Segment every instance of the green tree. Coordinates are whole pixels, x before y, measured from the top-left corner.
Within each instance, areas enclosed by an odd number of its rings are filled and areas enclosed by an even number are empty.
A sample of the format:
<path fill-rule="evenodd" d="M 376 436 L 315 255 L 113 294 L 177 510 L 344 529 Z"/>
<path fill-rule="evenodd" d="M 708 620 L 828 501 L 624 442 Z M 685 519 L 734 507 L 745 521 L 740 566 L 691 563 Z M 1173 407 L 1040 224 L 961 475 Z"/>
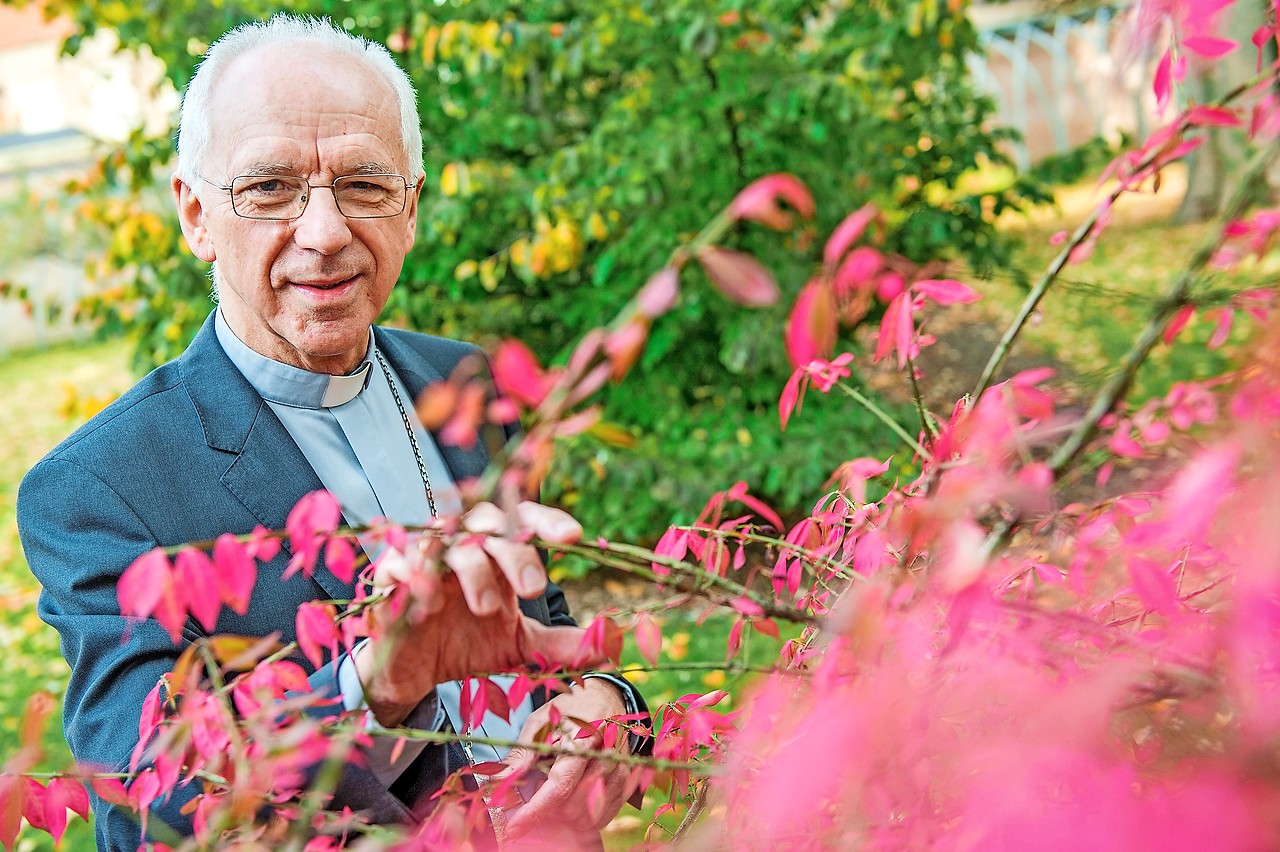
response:
<path fill-rule="evenodd" d="M 970 87 L 964 59 L 978 44 L 961 2 L 934 0 L 708 2 L 704 0 L 550 0 L 534 4 L 495 0 L 407 4 L 377 0 L 286 2 L 289 10 L 330 16 L 347 28 L 388 44 L 413 77 L 421 97 L 427 172 L 418 243 L 388 308 L 389 321 L 474 340 L 517 335 L 552 363 L 586 330 L 613 313 L 678 244 L 752 179 L 771 172 L 791 171 L 816 190 L 819 233 L 829 230 L 840 214 L 871 200 L 894 212 L 885 248 L 914 260 L 962 257 L 981 273 L 1006 261 L 1006 250 L 992 226 L 993 215 L 1037 192 L 1025 181 L 981 191 L 966 190 L 964 178 L 985 163 L 1005 161 L 996 146 L 1007 133 L 991 127 L 992 107 Z M 787 304 L 822 256 L 803 230 L 783 246 L 744 227 L 733 238 L 759 256 L 781 281 L 785 298 L 774 311 L 748 312 L 709 294 L 709 288 L 688 286 L 675 312 L 659 321 L 634 381 L 605 397 L 607 427 L 576 439 L 548 478 L 545 495 L 572 507 L 593 531 L 635 537 L 655 530 L 734 470 L 764 496 L 793 508 L 819 485 L 833 463 L 853 452 L 886 453 L 876 420 L 833 410 L 804 419 L 812 440 L 779 441 L 775 399 L 790 370 L 778 333 Z M 181 87 L 210 39 L 239 21 L 268 14 L 280 4 L 170 2 L 159 7 L 94 0 L 66 6 L 85 31 L 111 25 L 126 47 L 149 46 Z M 180 348 L 207 304 L 207 285 L 191 263 L 172 264 L 143 282 L 150 260 L 141 260 L 134 306 L 144 360 L 160 360 Z M 148 175 L 161 150 L 134 145 L 133 175 Z M 178 337 L 172 333 L 174 297 L 196 305 Z M 621 486 L 632 503 L 624 513 L 604 504 Z"/>

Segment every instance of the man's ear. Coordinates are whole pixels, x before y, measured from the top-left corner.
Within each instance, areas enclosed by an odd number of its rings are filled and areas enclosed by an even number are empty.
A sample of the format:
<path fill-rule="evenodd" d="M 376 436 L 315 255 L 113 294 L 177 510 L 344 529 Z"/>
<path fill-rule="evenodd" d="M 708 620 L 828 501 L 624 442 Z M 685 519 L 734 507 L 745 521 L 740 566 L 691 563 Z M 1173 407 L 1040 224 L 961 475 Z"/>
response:
<path fill-rule="evenodd" d="M 193 254 L 201 260 L 210 263 L 216 260 L 216 253 L 212 238 L 204 222 L 205 211 L 200 200 L 191 187 L 176 174 L 170 179 L 183 234 Z"/>
<path fill-rule="evenodd" d="M 408 247 L 412 247 L 415 241 L 419 199 L 425 182 L 425 174 L 410 192 L 407 201 L 408 208 L 405 225 L 407 230 Z"/>

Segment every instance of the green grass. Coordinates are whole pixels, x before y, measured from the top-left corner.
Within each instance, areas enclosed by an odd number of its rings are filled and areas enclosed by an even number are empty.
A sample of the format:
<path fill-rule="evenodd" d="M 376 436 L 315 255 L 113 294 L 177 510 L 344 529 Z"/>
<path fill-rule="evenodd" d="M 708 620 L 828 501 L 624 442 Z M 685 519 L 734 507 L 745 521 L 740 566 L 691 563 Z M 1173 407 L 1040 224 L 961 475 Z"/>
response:
<path fill-rule="evenodd" d="M 1037 316 L 1023 334 L 1024 343 L 1049 353 L 1075 373 L 1074 382 L 1083 391 L 1097 386 L 1112 373 L 1149 317 L 1154 303 L 1188 262 L 1199 243 L 1219 226 L 1215 222 L 1170 225 L 1184 186 L 1183 174 L 1177 167 L 1169 169 L 1162 190 L 1123 197 L 1115 207 L 1113 222 L 1103 233 L 1091 258 L 1066 267 L 1041 304 Z M 1174 382 L 1216 376 L 1228 368 L 1257 327 L 1256 321 L 1238 312 L 1232 334 L 1222 349 L 1210 350 L 1205 346 L 1214 331 L 1214 322 L 1197 316 L 1172 345 L 1158 344 L 1138 374 L 1131 398 L 1135 403 L 1165 393 Z M 1049 242 L 1054 233 L 1073 230 L 1101 197 L 1091 181 L 1058 190 L 1059 205 L 1037 211 L 1028 219 L 1011 217 L 1002 225 L 1026 239 L 1016 266 L 1033 282 L 1061 249 Z M 1252 288 L 1271 288 L 1280 272 L 1280 257 L 1273 253 L 1259 262 L 1250 262 L 1233 271 L 1207 270 L 1193 287 L 1192 295 L 1205 309 L 1224 304 L 1232 294 Z M 1016 272 L 1010 270 L 979 286 L 989 304 L 1002 318 L 1011 318 L 1027 291 L 1015 282 Z"/>
<path fill-rule="evenodd" d="M 17 355 L 0 361 L 0 397 L 9 403 L 0 407 L 0 554 L 0 637 L 4 651 L 0 666 L 0 764 L 19 748 L 18 723 L 28 697 L 40 690 L 52 693 L 59 700 L 59 710 L 48 720 L 43 740 L 45 756 L 39 767 L 43 770 L 61 770 L 70 766 L 70 755 L 61 734 L 60 703 L 69 672 L 59 652 L 55 632 L 40 621 L 35 612 L 38 587 L 23 558 L 16 527 L 15 506 L 18 485 L 25 471 L 93 412 L 128 387 L 132 380 L 126 366 L 127 349 L 121 341 L 71 346 Z M 85 824 L 74 818 L 61 847 L 75 850 L 92 848 L 92 837 Z M 51 839 L 41 832 L 27 831 L 17 846 L 24 852 L 52 848 Z"/>

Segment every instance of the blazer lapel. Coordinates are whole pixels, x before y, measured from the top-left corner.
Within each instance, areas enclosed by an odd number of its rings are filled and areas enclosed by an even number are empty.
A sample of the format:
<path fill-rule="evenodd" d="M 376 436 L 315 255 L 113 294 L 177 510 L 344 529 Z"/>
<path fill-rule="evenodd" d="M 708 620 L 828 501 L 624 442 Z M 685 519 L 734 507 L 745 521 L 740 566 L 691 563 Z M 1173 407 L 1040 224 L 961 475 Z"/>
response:
<path fill-rule="evenodd" d="M 428 358 L 387 330 L 374 326 L 377 345 L 385 354 L 391 366 L 406 386 L 413 400 L 406 400 L 407 404 L 415 400 L 430 384 L 447 378 L 433 366 Z M 455 482 L 460 482 L 480 476 L 488 465 L 489 457 L 482 441 L 477 441 L 470 449 L 444 442 L 437 431 L 433 431 L 432 436 Z"/>
<path fill-rule="evenodd" d="M 290 511 L 305 494 L 324 488 L 317 475 L 278 418 L 226 355 L 215 336 L 212 313 L 181 360 L 183 379 L 203 425 L 208 446 L 236 456 L 222 478 L 222 484 L 266 529 L 283 530 Z M 355 585 L 340 580 L 319 564 L 312 578 L 328 598 L 343 599 L 352 597 Z M 286 539 L 282 549 L 287 554 L 291 553 Z"/>

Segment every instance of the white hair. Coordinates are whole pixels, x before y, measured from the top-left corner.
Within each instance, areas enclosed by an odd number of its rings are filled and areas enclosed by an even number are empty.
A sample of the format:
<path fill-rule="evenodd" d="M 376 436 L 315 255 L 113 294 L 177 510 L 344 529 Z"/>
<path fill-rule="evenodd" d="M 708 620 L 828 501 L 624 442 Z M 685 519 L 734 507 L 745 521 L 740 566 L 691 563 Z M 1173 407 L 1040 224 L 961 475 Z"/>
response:
<path fill-rule="evenodd" d="M 327 19 L 297 16 L 280 13 L 265 21 L 247 22 L 225 33 L 209 48 L 188 85 L 182 102 L 177 143 L 177 173 L 179 178 L 190 185 L 197 177 L 212 140 L 210 106 L 212 93 L 219 78 L 232 60 L 260 46 L 302 42 L 358 57 L 387 81 L 395 92 L 399 103 L 402 142 L 407 159 L 410 181 L 416 183 L 424 176 L 421 131 L 414 88 L 409 78 L 383 45 L 346 32 Z"/>

